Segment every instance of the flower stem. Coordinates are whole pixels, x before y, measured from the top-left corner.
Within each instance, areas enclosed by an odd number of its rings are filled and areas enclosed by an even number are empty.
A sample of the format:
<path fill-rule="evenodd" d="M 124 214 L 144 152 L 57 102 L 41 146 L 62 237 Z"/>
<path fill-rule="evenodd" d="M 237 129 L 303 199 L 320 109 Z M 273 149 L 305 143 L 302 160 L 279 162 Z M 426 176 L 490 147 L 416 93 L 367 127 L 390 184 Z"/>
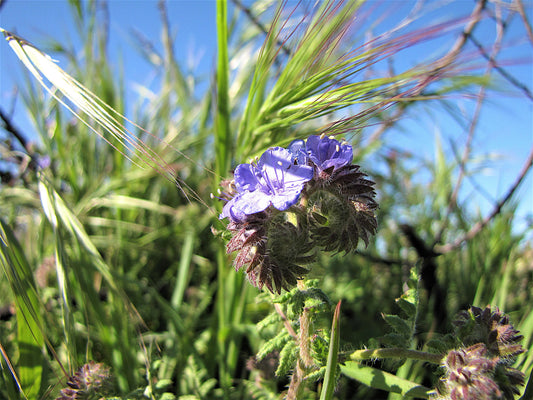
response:
<path fill-rule="evenodd" d="M 312 366 L 313 362 L 310 351 L 310 345 L 309 340 L 310 332 L 310 310 L 304 307 L 299 318 L 300 326 L 298 338 L 299 350 L 299 355 L 294 373 L 293 373 L 287 394 L 286 400 L 295 400 L 299 398 L 305 386 L 303 384 L 305 376 Z M 298 280 L 297 285 L 299 290 L 305 290 L 306 288 L 303 280 Z"/>
<path fill-rule="evenodd" d="M 428 362 L 435 364 L 440 364 L 444 356 L 440 354 L 429 353 L 420 351 L 397 348 L 382 348 L 378 349 L 359 350 L 352 352 L 349 356 L 351 360 L 382 359 L 389 358 L 410 359 Z"/>

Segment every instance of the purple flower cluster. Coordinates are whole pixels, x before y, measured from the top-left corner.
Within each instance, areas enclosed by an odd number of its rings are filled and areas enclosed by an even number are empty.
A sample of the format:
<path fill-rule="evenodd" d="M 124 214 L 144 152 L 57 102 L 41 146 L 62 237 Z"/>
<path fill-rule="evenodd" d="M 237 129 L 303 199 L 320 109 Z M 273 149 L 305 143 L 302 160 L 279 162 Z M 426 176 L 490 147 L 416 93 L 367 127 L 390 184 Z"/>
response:
<path fill-rule="evenodd" d="M 225 196 L 228 200 L 220 215 L 220 219 L 229 218 L 229 223 L 226 228 L 232 235 L 227 245 L 227 253 L 238 252 L 233 263 L 238 271 L 244 267 L 251 283 L 260 288 L 265 286 L 271 291 L 280 293 L 282 289 L 288 290 L 309 271 L 304 265 L 308 265 L 316 259 L 316 250 L 352 252 L 356 249 L 360 240 L 368 245 L 370 235 L 375 234 L 377 223 L 374 213 L 376 208 L 374 183 L 366 178 L 357 165 L 352 165 L 353 155 L 352 147 L 335 139 L 321 136 L 311 136 L 306 140 L 296 140 L 286 148 L 276 147 L 266 150 L 256 163 L 238 165 L 235 170 L 233 183 L 223 182 L 229 190 Z"/>
<path fill-rule="evenodd" d="M 353 158 L 352 147 L 331 138 L 315 136 L 310 136 L 307 141 L 297 140 L 291 143 L 287 149 L 276 147 L 269 149 L 264 153 L 256 164 L 239 164 L 234 173 L 235 186 L 237 193 L 223 208 L 220 218 L 228 218 L 235 222 L 241 222 L 245 220 L 246 216 L 264 211 L 270 206 L 282 211 L 288 210 L 292 205 L 296 204 L 306 183 L 325 171 L 335 170 L 351 163 Z"/>

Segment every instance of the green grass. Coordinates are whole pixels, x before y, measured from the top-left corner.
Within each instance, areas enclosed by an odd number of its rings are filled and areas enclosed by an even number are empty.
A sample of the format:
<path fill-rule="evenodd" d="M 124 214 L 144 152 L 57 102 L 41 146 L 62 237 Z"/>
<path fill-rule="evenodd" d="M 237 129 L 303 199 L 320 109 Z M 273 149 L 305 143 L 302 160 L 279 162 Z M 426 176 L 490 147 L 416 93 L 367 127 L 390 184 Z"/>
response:
<path fill-rule="evenodd" d="M 391 149 L 386 135 L 376 135 L 372 124 L 381 124 L 394 133 L 401 115 L 416 116 L 447 105 L 446 101 L 489 86 L 493 78 L 459 61 L 473 55 L 461 47 L 451 64 L 446 57 L 423 61 L 407 69 L 379 74 L 384 61 L 402 58 L 401 50 L 450 29 L 460 42 L 465 20 L 382 35 L 362 46 L 373 6 L 359 1 L 323 2 L 309 15 L 292 3 L 280 8 L 259 1 L 248 10 L 264 24 L 265 32 L 237 7 L 233 18 L 225 1 L 217 0 L 217 57 L 211 82 L 190 74 L 173 52 L 171 18 L 162 11 L 162 55 L 139 42 L 139 49 L 160 79 L 154 97 L 129 106 L 120 69 L 108 53 L 106 32 L 99 29 L 94 3 L 73 2 L 74 17 L 84 46 L 84 59 L 58 41 L 45 50 L 67 57 L 68 65 L 59 65 L 71 75 L 53 98 L 29 76 L 20 96 L 41 142 L 37 150 L 22 148 L 23 160 L 48 155 L 52 165 L 39 171 L 31 168 L 0 188 L 0 257 L 4 279 L 0 280 L 0 307 L 13 306 L 15 315 L 0 322 L 1 368 L 0 399 L 54 399 L 79 367 L 93 359 L 110 367 L 114 386 L 109 396 L 124 398 L 183 399 L 283 398 L 301 352 L 295 337 L 302 334 L 311 341 L 314 366 L 302 370 L 311 377 L 299 388 L 300 398 L 355 399 L 396 397 L 393 393 L 417 393 L 422 397 L 437 384 L 439 374 L 415 357 L 402 361 L 381 360 L 369 365 L 346 360 L 357 349 L 404 346 L 405 353 L 430 351 L 431 340 L 445 340 L 457 312 L 472 305 L 500 307 L 523 336 L 522 347 L 533 349 L 533 303 L 530 231 L 513 230 L 520 198 L 514 197 L 478 234 L 445 255 L 424 254 L 406 232 L 407 225 L 425 245 L 434 249 L 461 237 L 482 218 L 468 199 L 451 201 L 461 168 L 455 155 L 448 154 L 437 140 L 434 160 L 412 149 Z M 217 219 L 223 203 L 211 197 L 223 178 L 231 178 L 230 169 L 272 146 L 287 146 L 292 140 L 322 133 L 343 135 L 355 146 L 355 160 L 376 183 L 380 203 L 378 233 L 367 248 L 351 255 L 321 254 L 311 269 L 309 287 L 276 296 L 256 290 L 232 265 L 232 256 L 225 253 L 225 222 Z M 533 367 L 533 351 L 518 355 L 514 366 L 529 377 Z M 469 178 L 475 179 L 478 160 L 471 153 L 464 161 Z M 304 313 L 311 313 L 309 331 L 301 332 Z M 45 76 L 51 69 L 41 61 L 34 64 Z M 429 287 L 426 273 L 433 267 L 435 285 Z M 235 71 L 230 68 L 232 58 L 244 60 Z M 3 154 L 12 154 L 7 141 L 2 140 Z M 72 104 L 78 119 L 60 104 Z M 342 306 L 336 315 L 331 305 L 341 300 Z M 128 121 L 122 116 L 127 108 L 134 110 Z M 5 158 L 18 168 L 21 159 Z M 208 89 L 198 95 L 198 87 L 207 84 Z M 410 301 L 417 312 L 408 314 Z M 489 19 L 473 23 L 496 23 Z M 485 65 L 481 56 L 473 61 Z"/>

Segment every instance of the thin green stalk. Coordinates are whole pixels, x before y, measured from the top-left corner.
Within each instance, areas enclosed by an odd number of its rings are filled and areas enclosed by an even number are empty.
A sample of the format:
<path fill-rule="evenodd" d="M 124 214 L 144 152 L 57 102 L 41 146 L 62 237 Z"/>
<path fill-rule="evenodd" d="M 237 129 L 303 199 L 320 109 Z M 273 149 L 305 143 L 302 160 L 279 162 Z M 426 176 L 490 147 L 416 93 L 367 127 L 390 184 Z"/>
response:
<path fill-rule="evenodd" d="M 228 173 L 232 152 L 231 145 L 230 122 L 230 111 L 228 89 L 229 91 L 229 65 L 227 43 L 228 39 L 227 24 L 227 4 L 226 0 L 217 0 L 217 74 L 216 78 L 217 84 L 217 97 L 215 135 L 216 169 L 217 176 L 224 176 Z"/>
<path fill-rule="evenodd" d="M 229 91 L 229 65 L 227 43 L 228 39 L 227 16 L 227 0 L 217 0 L 216 6 L 217 12 L 217 69 L 216 82 L 217 92 L 214 135 L 216 160 L 215 161 L 215 172 L 218 177 L 227 175 L 232 158 L 230 127 L 230 111 L 228 89 Z M 217 351 L 219 358 L 219 368 L 220 382 L 227 396 L 231 383 L 230 361 L 229 356 L 235 352 L 233 340 L 229 334 L 232 317 L 231 302 L 228 301 L 226 290 L 227 276 L 227 258 L 224 253 L 224 249 L 220 247 L 218 251 L 217 262 L 218 266 L 217 283 L 217 320 L 218 324 L 217 339 Z"/>

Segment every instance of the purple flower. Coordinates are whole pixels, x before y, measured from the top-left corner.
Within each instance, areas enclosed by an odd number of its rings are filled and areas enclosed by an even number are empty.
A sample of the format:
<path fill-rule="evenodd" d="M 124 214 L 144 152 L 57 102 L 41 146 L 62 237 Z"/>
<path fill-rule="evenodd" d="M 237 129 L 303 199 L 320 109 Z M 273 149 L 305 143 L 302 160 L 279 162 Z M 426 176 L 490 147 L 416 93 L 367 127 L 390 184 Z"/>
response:
<path fill-rule="evenodd" d="M 292 154 L 292 159 L 294 163 L 295 160 L 298 165 L 306 165 L 308 158 L 306 150 L 306 145 L 305 141 L 301 139 L 297 139 L 290 143 L 288 147 L 288 151 Z"/>
<path fill-rule="evenodd" d="M 253 214 L 263 211 L 271 205 L 281 211 L 286 210 L 297 202 L 305 183 L 313 178 L 313 168 L 305 165 L 294 165 L 291 151 L 279 147 L 275 147 L 268 150 L 263 154 L 257 164 L 240 164 L 236 169 L 234 175 L 237 194 L 223 208 L 220 218 L 228 217 L 234 221 L 243 221 L 247 215 Z"/>
<path fill-rule="evenodd" d="M 306 148 L 309 159 L 316 165 L 320 173 L 333 167 L 333 171 L 351 163 L 353 158 L 353 151 L 351 146 L 347 144 L 342 144 L 335 139 L 331 139 L 327 137 L 321 138 L 318 136 L 311 136 L 307 139 Z"/>

